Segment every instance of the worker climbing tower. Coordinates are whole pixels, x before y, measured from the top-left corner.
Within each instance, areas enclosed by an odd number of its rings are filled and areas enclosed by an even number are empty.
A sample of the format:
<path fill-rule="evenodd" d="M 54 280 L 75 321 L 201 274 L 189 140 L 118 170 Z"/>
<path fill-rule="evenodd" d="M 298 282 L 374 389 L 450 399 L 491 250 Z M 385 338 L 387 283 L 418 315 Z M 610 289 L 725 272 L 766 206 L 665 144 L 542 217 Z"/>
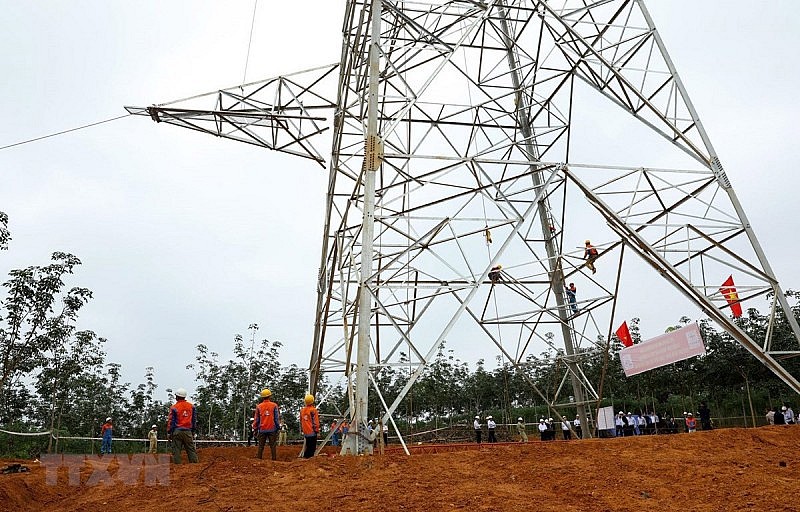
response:
<path fill-rule="evenodd" d="M 771 329 L 765 340 L 752 340 L 731 317 L 731 307 L 772 296 L 772 317 L 790 308 L 648 12 L 642 0 L 476 1 L 415 2 L 367 0 L 345 3 L 341 59 L 338 63 L 166 104 L 127 110 L 165 122 L 304 157 L 328 168 L 328 183 L 310 368 L 312 391 L 323 376 L 341 376 L 348 394 L 352 436 L 345 451 L 358 454 L 368 449 L 367 425 L 370 396 L 378 402 L 382 421 L 394 425 L 394 413 L 444 342 L 457 353 L 462 346 L 481 346 L 519 372 L 554 413 L 576 409 L 582 418 L 591 418 L 601 392 L 582 370 L 583 359 L 608 353 L 624 262 L 634 257 L 705 313 L 793 389 L 800 392 L 800 383 L 779 362 L 797 353 L 800 328 L 792 315 L 787 316 L 796 338 L 792 347 L 772 347 Z M 618 154 L 616 160 L 594 161 L 592 148 L 610 137 L 602 129 L 581 129 L 581 120 L 598 108 L 632 116 L 659 148 L 658 163 L 671 153 L 681 165 L 670 167 L 643 161 L 624 165 L 638 154 Z M 533 377 L 548 347 L 564 376 L 554 392 L 537 389 Z M 408 370 L 401 389 L 382 387 L 381 370 L 400 367 Z M 596 274 L 583 264 L 586 238 L 598 251 Z M 579 283 L 574 305 L 565 289 L 568 282 Z M 735 275 L 737 295 L 721 285 Z"/>

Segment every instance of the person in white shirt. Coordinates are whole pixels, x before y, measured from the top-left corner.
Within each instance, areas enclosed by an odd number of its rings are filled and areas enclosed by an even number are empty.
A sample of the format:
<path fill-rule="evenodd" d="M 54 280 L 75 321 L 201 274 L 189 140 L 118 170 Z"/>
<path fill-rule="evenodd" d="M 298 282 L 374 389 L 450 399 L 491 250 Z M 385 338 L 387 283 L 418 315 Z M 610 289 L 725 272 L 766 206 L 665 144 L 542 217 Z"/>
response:
<path fill-rule="evenodd" d="M 782 408 L 784 415 L 785 423 L 788 424 L 793 424 L 796 422 L 794 413 L 790 406 L 784 405 Z"/>
<path fill-rule="evenodd" d="M 616 435 L 618 437 L 624 436 L 624 429 L 626 421 L 623 411 L 619 411 L 615 419 Z"/>
<path fill-rule="evenodd" d="M 482 434 L 481 428 L 480 417 L 479 416 L 475 416 L 473 424 L 475 435 L 476 442 L 477 444 L 481 444 L 481 440 Z"/>
<path fill-rule="evenodd" d="M 571 440 L 570 422 L 564 417 L 561 426 L 562 424 L 562 432 L 564 440 Z"/>
<path fill-rule="evenodd" d="M 540 440 L 542 441 L 546 441 L 548 437 L 548 427 L 543 418 L 541 418 L 538 425 L 538 429 L 540 433 Z"/>
<path fill-rule="evenodd" d="M 498 442 L 495 435 L 496 423 L 491 415 L 487 416 L 487 421 L 488 437 L 487 442 L 492 443 Z"/>
<path fill-rule="evenodd" d="M 577 438 L 581 439 L 582 437 L 582 429 L 581 422 L 579 414 L 576 414 L 575 418 L 573 422 L 573 427 L 575 431 Z"/>

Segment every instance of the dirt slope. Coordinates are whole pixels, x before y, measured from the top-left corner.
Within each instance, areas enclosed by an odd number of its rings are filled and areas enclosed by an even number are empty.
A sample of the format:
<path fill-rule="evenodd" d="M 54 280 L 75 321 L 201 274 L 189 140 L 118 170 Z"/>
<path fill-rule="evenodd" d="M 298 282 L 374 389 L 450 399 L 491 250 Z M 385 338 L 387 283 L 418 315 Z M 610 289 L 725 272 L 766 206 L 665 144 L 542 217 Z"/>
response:
<path fill-rule="evenodd" d="M 307 461 L 296 459 L 297 448 L 283 448 L 277 462 L 254 460 L 254 448 L 209 448 L 200 451 L 200 464 L 163 467 L 160 476 L 168 485 L 146 484 L 144 472 L 125 477 L 120 461 L 91 459 L 80 466 L 80 485 L 69 485 L 67 471 L 51 472 L 49 482 L 43 464 L 25 463 L 33 469 L 29 474 L 0 475 L 0 511 L 108 511 L 163 512 L 167 510 L 214 511 L 268 510 L 273 511 L 341 510 L 356 507 L 360 510 L 422 510 L 509 511 L 540 510 L 577 511 L 676 510 L 709 511 L 730 510 L 795 510 L 800 486 L 800 425 L 752 429 L 730 429 L 688 434 L 611 439 L 487 446 L 474 450 L 408 456 L 397 454 L 368 457 L 321 456 Z M 97 474 L 109 476 L 108 481 L 97 482 Z"/>

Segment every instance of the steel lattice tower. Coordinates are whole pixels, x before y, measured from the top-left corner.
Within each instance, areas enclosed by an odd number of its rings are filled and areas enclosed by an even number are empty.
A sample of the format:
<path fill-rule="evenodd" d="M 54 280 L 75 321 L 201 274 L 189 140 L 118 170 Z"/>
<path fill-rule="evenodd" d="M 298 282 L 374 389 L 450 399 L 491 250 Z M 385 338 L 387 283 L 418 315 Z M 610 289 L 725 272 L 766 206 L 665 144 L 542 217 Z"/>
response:
<path fill-rule="evenodd" d="M 791 310 L 646 8 L 642 0 L 478 1 L 413 2 L 374 0 L 346 2 L 340 63 L 165 104 L 127 110 L 165 122 L 305 157 L 327 167 L 329 175 L 310 372 L 313 392 L 323 375 L 340 374 L 346 379 L 352 432 L 366 429 L 369 388 L 377 392 L 385 422 L 393 423 L 392 415 L 446 339 L 457 348 L 463 325 L 470 324 L 473 344 L 478 338 L 525 377 L 531 374 L 531 357 L 547 346 L 558 348 L 558 359 L 566 371 L 556 394 L 546 395 L 529 382 L 556 415 L 562 406 L 574 407 L 586 419 L 599 393 L 581 370 L 582 357 L 608 351 L 624 258 L 637 256 L 704 312 L 794 390 L 800 392 L 800 383 L 779 362 L 799 351 L 773 350 L 770 330 L 764 340 L 753 340 L 733 322 L 719 284 L 734 273 L 742 303 L 773 294 L 771 317 Z M 575 161 L 569 151 L 577 136 L 572 125 L 583 114 L 575 96 L 579 88 L 633 117 L 662 138 L 664 150 L 680 153 L 693 163 L 685 168 L 664 168 Z M 375 375 L 388 366 L 409 368 L 406 385 L 389 402 Z M 601 251 L 602 272 L 594 275 L 583 266 L 581 243 L 588 236 Z M 564 282 L 579 278 L 582 282 L 578 314 L 566 302 Z M 576 203 L 590 213 L 603 231 L 584 232 Z M 367 447 L 365 437 L 353 435 L 347 450 L 360 453 Z M 491 268 L 502 263 L 500 280 L 489 279 Z M 799 341 L 800 329 L 791 313 L 786 317 Z M 329 142 L 330 158 L 318 148 Z M 557 346 L 551 331 L 561 335 Z"/>

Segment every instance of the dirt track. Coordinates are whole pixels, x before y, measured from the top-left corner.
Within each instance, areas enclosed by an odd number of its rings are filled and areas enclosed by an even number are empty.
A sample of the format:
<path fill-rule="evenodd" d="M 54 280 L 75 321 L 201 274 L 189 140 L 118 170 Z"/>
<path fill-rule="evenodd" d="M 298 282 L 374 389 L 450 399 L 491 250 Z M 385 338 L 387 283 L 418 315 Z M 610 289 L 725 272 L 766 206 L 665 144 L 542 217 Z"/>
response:
<path fill-rule="evenodd" d="M 665 436 L 488 446 L 477 450 L 408 456 L 396 454 L 370 457 L 321 456 L 307 461 L 296 459 L 297 448 L 283 448 L 277 462 L 254 460 L 254 448 L 211 448 L 200 450 L 200 464 L 162 467 L 168 485 L 145 485 L 143 473 L 127 481 L 112 458 L 99 474 L 111 475 L 110 482 L 92 482 L 92 470 L 84 463 L 80 472 L 81 485 L 69 485 L 67 471 L 52 472 L 49 484 L 44 466 L 26 462 L 33 470 L 26 474 L 0 475 L 0 511 L 109 511 L 164 512 L 168 510 L 229 512 L 251 510 L 296 511 L 357 509 L 362 510 L 476 510 L 509 511 L 540 510 L 576 511 L 673 510 L 711 511 L 728 510 L 798 510 L 797 494 L 800 489 L 800 425 L 751 429 L 731 429 Z"/>

